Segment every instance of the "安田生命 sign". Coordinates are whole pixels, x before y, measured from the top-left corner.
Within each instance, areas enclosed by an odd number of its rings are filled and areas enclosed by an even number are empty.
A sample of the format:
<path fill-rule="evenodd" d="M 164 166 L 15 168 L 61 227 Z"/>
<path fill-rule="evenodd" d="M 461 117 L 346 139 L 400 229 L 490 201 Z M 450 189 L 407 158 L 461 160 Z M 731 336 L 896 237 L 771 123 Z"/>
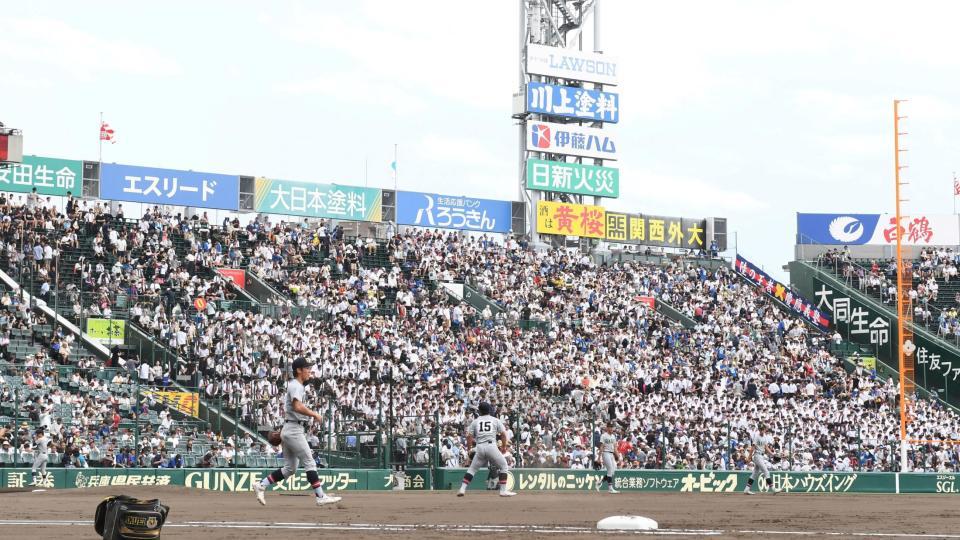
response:
<path fill-rule="evenodd" d="M 79 194 L 82 178 L 82 162 L 78 160 L 71 160 L 27 155 L 23 157 L 23 163 L 17 164 L 7 168 L 0 168 L 0 191 L 20 192 L 24 193 L 36 188 L 39 195 L 66 196 L 67 192 Z"/>

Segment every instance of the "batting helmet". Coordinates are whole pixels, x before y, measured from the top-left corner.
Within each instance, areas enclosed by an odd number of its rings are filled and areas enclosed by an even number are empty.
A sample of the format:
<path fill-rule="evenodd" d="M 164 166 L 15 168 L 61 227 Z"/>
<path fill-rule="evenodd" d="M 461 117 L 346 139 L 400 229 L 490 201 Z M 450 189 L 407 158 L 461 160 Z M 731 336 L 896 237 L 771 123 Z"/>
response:
<path fill-rule="evenodd" d="M 480 415 L 489 415 L 491 411 L 491 406 L 489 403 L 485 402 L 481 402 L 478 406 L 478 411 Z"/>

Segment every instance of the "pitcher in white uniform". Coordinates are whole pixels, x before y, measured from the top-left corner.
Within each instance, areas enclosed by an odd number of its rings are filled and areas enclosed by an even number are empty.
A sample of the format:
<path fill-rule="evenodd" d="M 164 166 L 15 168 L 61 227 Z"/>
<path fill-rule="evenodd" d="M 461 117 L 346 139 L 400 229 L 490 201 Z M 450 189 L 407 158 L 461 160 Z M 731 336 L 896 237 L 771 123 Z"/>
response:
<path fill-rule="evenodd" d="M 614 426 L 613 422 L 606 423 L 606 432 L 601 435 L 600 440 L 600 444 L 602 463 L 606 470 L 606 474 L 601 481 L 597 483 L 597 490 L 600 491 L 604 482 L 607 483 L 609 493 L 614 494 L 620 493 L 614 487 L 614 476 L 616 471 L 618 438 L 614 432 Z"/>
<path fill-rule="evenodd" d="M 495 464 L 499 472 L 498 477 L 499 495 L 506 497 L 517 495 L 515 493 L 507 490 L 507 474 L 508 466 L 506 460 L 496 444 L 498 435 L 505 449 L 508 445 L 505 426 L 499 419 L 490 415 L 491 407 L 489 403 L 481 402 L 478 407 L 479 417 L 474 420 L 467 429 L 467 447 L 476 444 L 474 457 L 463 479 L 457 495 L 462 497 L 477 471 L 482 467 L 486 467 L 491 463 Z"/>
<path fill-rule="evenodd" d="M 37 429 L 35 443 L 36 441 L 35 456 L 32 468 L 32 478 L 35 486 L 38 482 L 46 477 L 47 469 L 49 446 L 51 439 L 44 431 L 42 426 Z"/>

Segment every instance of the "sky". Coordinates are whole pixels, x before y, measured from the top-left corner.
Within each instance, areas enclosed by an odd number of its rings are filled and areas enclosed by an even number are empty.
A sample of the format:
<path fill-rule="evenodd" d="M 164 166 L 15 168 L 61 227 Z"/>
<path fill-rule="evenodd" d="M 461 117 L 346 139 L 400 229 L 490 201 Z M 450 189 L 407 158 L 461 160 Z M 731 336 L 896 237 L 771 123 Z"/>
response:
<path fill-rule="evenodd" d="M 291 179 L 393 188 L 390 164 L 398 144 L 399 189 L 512 200 L 518 199 L 517 127 L 511 117 L 511 95 L 518 90 L 518 10 L 516 0 L 477 2 L 450 0 L 317 2 L 171 1 L 161 3 L 0 0 L 0 122 L 24 130 L 26 154 L 97 160 L 99 113 L 113 126 L 119 142 L 104 147 L 103 161 Z M 903 105 L 906 213 L 953 213 L 952 173 L 960 170 L 960 54 L 956 34 L 960 2 L 688 1 L 601 0 L 601 48 L 619 59 L 621 122 L 615 127 L 621 160 L 621 198 L 605 202 L 610 209 L 665 215 L 726 217 L 739 252 L 776 276 L 786 278 L 780 267 L 793 258 L 796 212 L 893 212 L 893 98 L 910 100 Z"/>

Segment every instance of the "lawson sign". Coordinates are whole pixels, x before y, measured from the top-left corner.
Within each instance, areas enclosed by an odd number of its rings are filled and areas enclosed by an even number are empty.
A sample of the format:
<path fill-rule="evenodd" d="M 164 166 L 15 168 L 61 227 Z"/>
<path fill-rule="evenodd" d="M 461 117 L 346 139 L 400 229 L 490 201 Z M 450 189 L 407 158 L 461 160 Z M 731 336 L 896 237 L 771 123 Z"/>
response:
<path fill-rule="evenodd" d="M 156 205 L 172 205 L 237 211 L 239 207 L 239 177 L 220 174 L 103 163 L 100 172 L 100 199 L 135 202 Z"/>
<path fill-rule="evenodd" d="M 847 245 L 895 245 L 899 235 L 904 245 L 925 246 L 953 246 L 960 245 L 960 218 L 955 215 L 922 214 L 902 216 L 899 228 L 894 214 L 847 214 L 797 213 L 797 244 Z"/>
<path fill-rule="evenodd" d="M 527 44 L 526 73 L 572 80 L 593 82 L 609 85 L 618 85 L 618 63 L 616 59 L 606 55 L 535 44 Z"/>
<path fill-rule="evenodd" d="M 397 224 L 485 232 L 508 233 L 511 228 L 511 202 L 416 192 L 398 191 L 396 203 Z"/>

